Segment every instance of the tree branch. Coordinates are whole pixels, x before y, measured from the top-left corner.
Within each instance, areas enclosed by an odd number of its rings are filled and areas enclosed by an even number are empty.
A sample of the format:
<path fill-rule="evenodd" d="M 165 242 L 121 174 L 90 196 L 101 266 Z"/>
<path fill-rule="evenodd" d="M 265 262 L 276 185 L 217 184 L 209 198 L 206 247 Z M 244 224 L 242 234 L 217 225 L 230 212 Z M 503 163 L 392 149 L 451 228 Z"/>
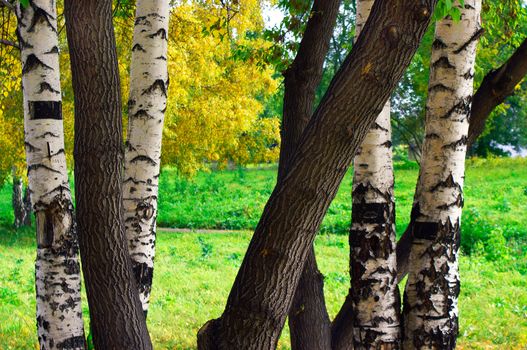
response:
<path fill-rule="evenodd" d="M 527 74 L 527 40 L 526 38 L 511 57 L 502 66 L 495 70 L 490 71 L 483 80 L 473 99 L 468 139 L 468 147 L 470 147 L 484 130 L 485 123 L 491 112 L 509 96 L 513 94 L 515 88 Z"/>
<path fill-rule="evenodd" d="M 8 8 L 10 10 L 14 12 L 15 10 L 15 9 L 14 5 L 9 2 L 10 1 L 4 0 L 0 0 L 0 5 L 1 5 Z"/>
<path fill-rule="evenodd" d="M 4 39 L 0 39 L 0 44 L 8 46 L 11 46 L 17 49 L 21 49 L 20 48 L 18 44 L 18 43 L 8 40 Z"/>

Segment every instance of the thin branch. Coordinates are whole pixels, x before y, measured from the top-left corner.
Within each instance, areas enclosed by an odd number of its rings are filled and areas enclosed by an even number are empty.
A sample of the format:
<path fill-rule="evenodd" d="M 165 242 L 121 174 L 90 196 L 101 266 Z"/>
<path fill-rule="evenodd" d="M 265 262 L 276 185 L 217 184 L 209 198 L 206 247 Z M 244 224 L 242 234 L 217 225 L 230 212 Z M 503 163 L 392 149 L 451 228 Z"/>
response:
<path fill-rule="evenodd" d="M 19 45 L 15 42 L 8 40 L 4 39 L 0 39 L 0 44 L 2 44 L 7 46 L 11 46 L 17 49 L 20 49 Z"/>
<path fill-rule="evenodd" d="M 0 0 L 0 4 L 4 6 L 10 10 L 14 12 L 15 10 L 15 9 L 14 5 L 9 2 L 10 1 L 4 0 Z"/>

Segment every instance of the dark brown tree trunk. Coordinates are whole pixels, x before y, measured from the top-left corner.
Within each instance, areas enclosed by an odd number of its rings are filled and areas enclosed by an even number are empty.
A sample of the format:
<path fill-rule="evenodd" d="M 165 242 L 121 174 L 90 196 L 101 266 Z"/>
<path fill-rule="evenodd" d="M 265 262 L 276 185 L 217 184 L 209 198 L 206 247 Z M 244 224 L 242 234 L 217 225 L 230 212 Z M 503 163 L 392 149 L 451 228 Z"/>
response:
<path fill-rule="evenodd" d="M 22 226 L 31 226 L 32 207 L 29 189 L 27 185 L 24 189 L 24 194 L 23 201 L 24 209 L 25 213 L 23 223 L 22 221 Z"/>
<path fill-rule="evenodd" d="M 494 109 L 513 93 L 514 89 L 521 81 L 527 73 L 527 38 L 518 48 L 508 61 L 499 68 L 488 73 L 484 78 L 482 83 L 473 97 L 468 135 L 468 148 L 470 148 L 484 130 L 486 121 Z M 397 243 L 397 266 L 398 280 L 401 281 L 408 272 L 408 262 L 410 254 L 410 250 L 413 239 L 413 230 L 416 213 L 413 209 L 410 222 L 404 233 Z"/>
<path fill-rule="evenodd" d="M 112 2 L 108 0 L 88 0 L 80 1 L 70 0 L 65 2 L 65 14 L 70 52 L 75 103 L 75 183 L 77 210 L 77 219 L 83 271 L 85 278 L 90 311 L 91 328 L 96 349 L 152 349 L 133 274 L 124 232 L 122 198 L 123 150 L 120 85 L 114 33 L 112 22 Z"/>
<path fill-rule="evenodd" d="M 509 60 L 496 70 L 493 70 L 486 75 L 474 96 L 473 100 L 468 137 L 468 147 L 470 147 L 484 130 L 486 120 L 493 110 L 505 100 L 509 96 L 513 94 L 515 88 L 527 74 L 527 39 L 525 39 Z"/>
<path fill-rule="evenodd" d="M 365 28 L 353 49 L 334 79 L 304 132 L 293 156 L 286 176 L 278 182 L 265 208 L 229 296 L 225 310 L 221 318 L 207 323 L 198 333 L 198 345 L 200 349 L 275 349 L 307 257 L 320 224 L 350 164 L 357 149 L 407 67 L 427 27 L 436 2 L 435 0 L 392 0 L 376 2 Z"/>
<path fill-rule="evenodd" d="M 313 107 L 316 89 L 322 78 L 324 61 L 329 48 L 329 44 L 339 10 L 340 0 L 315 0 L 300 46 L 294 61 L 285 73 L 284 88 L 284 105 L 281 135 L 282 144 L 279 165 L 278 181 L 282 181 L 285 176 L 292 157 L 302 134 L 313 112 Z M 310 349 L 317 350 L 330 349 L 330 322 L 325 303 L 323 287 L 323 277 L 317 266 L 314 249 L 312 248 L 305 263 L 304 270 L 295 294 L 289 316 L 292 349 L 306 350 Z"/>
<path fill-rule="evenodd" d="M 15 228 L 19 228 L 24 226 L 25 219 L 26 215 L 26 211 L 24 206 L 23 189 L 23 183 L 21 178 L 13 175 L 12 199 L 12 203 L 14 218 L 13 224 Z"/>
<path fill-rule="evenodd" d="M 291 348 L 301 350 L 306 349 L 331 349 L 331 324 L 326 307 L 324 295 L 324 278 L 318 269 L 316 264 L 314 248 L 312 247 L 308 254 L 300 280 L 294 297 L 292 306 L 289 312 L 289 324 L 291 339 Z"/>

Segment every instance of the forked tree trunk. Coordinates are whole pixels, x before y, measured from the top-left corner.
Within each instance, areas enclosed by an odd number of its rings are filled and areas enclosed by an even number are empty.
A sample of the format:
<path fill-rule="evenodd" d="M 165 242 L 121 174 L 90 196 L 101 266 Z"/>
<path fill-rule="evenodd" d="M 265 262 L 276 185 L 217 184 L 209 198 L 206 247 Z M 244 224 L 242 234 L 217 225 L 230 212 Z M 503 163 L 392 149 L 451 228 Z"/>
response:
<path fill-rule="evenodd" d="M 129 349 L 140 350 L 152 348 L 133 273 L 124 231 L 122 198 L 123 154 L 120 83 L 114 32 L 112 22 L 112 2 L 108 0 L 67 0 L 65 4 L 65 16 L 72 71 L 72 80 L 75 99 L 75 183 L 78 226 L 82 260 L 90 311 L 91 327 L 95 349 Z"/>
<path fill-rule="evenodd" d="M 307 25 L 295 59 L 284 75 L 284 105 L 281 135 L 281 149 L 279 167 L 278 181 L 282 181 L 287 174 L 287 170 L 300 138 L 312 115 L 316 89 L 322 79 L 323 71 L 323 64 L 328 51 L 340 4 L 340 0 L 316 0 L 313 4 Z M 291 346 L 293 350 L 319 350 L 330 349 L 331 343 L 330 321 L 326 307 L 323 288 L 324 284 L 323 276 L 318 269 L 316 261 L 314 247 L 311 248 L 305 263 L 304 269 L 294 296 L 292 306 L 289 312 L 289 323 L 291 338 Z"/>
<path fill-rule="evenodd" d="M 137 284 L 143 311 L 146 317 L 152 284 L 155 249 L 158 186 L 164 114 L 166 109 L 168 82 L 167 59 L 167 39 L 169 16 L 169 5 L 167 0 L 137 0 L 132 52 L 130 78 L 130 95 L 128 105 L 128 138 L 125 149 L 125 162 L 123 190 L 123 197 L 125 228 L 133 271 Z"/>
<path fill-rule="evenodd" d="M 78 257 L 78 243 L 74 225 L 72 200 L 68 180 L 65 153 L 62 115 L 56 7 L 55 1 L 30 0 L 26 8 L 17 5 L 18 31 L 22 62 L 22 81 L 24 101 L 24 121 L 26 157 L 28 168 L 28 179 L 33 209 L 36 217 L 37 243 L 37 254 L 35 266 L 37 321 L 38 337 L 41 349 L 84 349 L 85 345 L 80 292 L 81 281 Z"/>
<path fill-rule="evenodd" d="M 477 42 L 482 31 L 480 23 L 481 0 L 465 0 L 463 8 L 456 2 L 462 14 L 460 23 L 447 18 L 437 22 L 432 52 L 423 156 L 414 206 L 415 223 L 413 227 L 413 240 L 410 253 L 408 281 L 406 285 L 404 301 L 404 340 L 403 345 L 405 349 L 454 349 L 458 332 L 458 298 L 460 286 L 458 267 L 460 236 L 460 220 L 463 202 L 464 167 L 473 88 L 474 65 Z"/>
<path fill-rule="evenodd" d="M 207 322 L 198 333 L 198 345 L 200 349 L 270 349 L 275 348 L 293 298 L 306 259 L 320 224 L 357 150 L 409 63 L 427 27 L 436 2 L 432 0 L 393 0 L 376 2 L 369 20 L 352 51 L 339 71 L 310 121 L 301 138 L 284 179 L 278 182 L 266 206 L 232 288 L 224 313 L 219 319 Z"/>
<path fill-rule="evenodd" d="M 354 158 L 352 223 L 350 234 L 350 269 L 351 285 L 348 296 L 342 310 L 342 314 L 336 318 L 333 345 L 334 349 L 398 349 L 400 345 L 400 300 L 396 277 L 395 240 L 395 209 L 393 188 L 394 182 L 391 141 L 390 105 L 387 101 Z M 357 0 L 356 35 L 359 35 L 370 13 L 375 0 Z"/>

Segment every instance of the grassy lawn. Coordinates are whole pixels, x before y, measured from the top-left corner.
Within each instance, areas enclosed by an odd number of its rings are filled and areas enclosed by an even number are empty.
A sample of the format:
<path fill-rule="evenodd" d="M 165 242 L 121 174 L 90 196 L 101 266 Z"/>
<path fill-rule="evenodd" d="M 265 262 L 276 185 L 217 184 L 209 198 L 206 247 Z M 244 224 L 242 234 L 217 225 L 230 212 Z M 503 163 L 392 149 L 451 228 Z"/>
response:
<path fill-rule="evenodd" d="M 206 321 L 221 314 L 230 288 L 250 238 L 250 233 L 206 234 L 185 233 L 181 234 L 160 232 L 151 307 L 148 320 L 149 327 L 156 349 L 195 349 L 195 335 L 200 326 Z M 461 349 L 521 349 L 527 347 L 527 277 L 499 263 L 488 262 L 484 257 L 461 257 L 462 290 L 460 304 L 461 336 L 459 340 Z M 31 349 L 35 347 L 36 341 L 33 315 L 35 306 L 34 301 L 33 273 L 34 243 L 30 232 L 26 231 L 21 233 L 3 232 L 0 238 L 0 293 L 0 349 Z M 325 293 L 331 317 L 335 315 L 344 299 L 349 285 L 349 277 L 347 271 L 348 239 L 343 235 L 324 234 L 317 237 L 316 246 L 320 268 L 325 276 Z M 280 349 L 288 349 L 288 335 L 287 329 L 280 343 Z"/>
<path fill-rule="evenodd" d="M 462 284 L 460 302 L 460 349 L 527 349 L 527 214 L 527 160 L 494 160 L 470 161 L 466 181 L 466 202 L 463 220 L 463 253 L 460 264 Z M 157 349 L 195 349 L 195 333 L 206 320 L 219 316 L 250 238 L 251 232 L 218 234 L 170 233 L 161 231 L 159 235 L 149 328 Z M 159 226 L 202 228 L 223 228 L 238 229 L 253 228 L 273 187 L 276 169 L 256 169 L 200 173 L 194 181 L 178 177 L 173 169 L 165 169 L 161 177 Z M 16 232 L 9 228 L 12 218 L 9 187 L 5 185 L 0 192 L 0 349 L 34 349 L 36 344 L 34 313 L 34 270 L 35 244 L 31 228 Z M 325 293 L 331 317 L 335 315 L 344 299 L 349 283 L 347 264 L 348 257 L 347 230 L 351 211 L 349 200 L 351 178 L 348 174 L 328 214 L 316 242 L 318 261 L 325 278 Z M 397 228 L 401 233 L 407 224 L 417 173 L 415 166 L 403 164 L 396 168 Z M 288 349 L 288 333 L 286 329 L 279 348 Z"/>

